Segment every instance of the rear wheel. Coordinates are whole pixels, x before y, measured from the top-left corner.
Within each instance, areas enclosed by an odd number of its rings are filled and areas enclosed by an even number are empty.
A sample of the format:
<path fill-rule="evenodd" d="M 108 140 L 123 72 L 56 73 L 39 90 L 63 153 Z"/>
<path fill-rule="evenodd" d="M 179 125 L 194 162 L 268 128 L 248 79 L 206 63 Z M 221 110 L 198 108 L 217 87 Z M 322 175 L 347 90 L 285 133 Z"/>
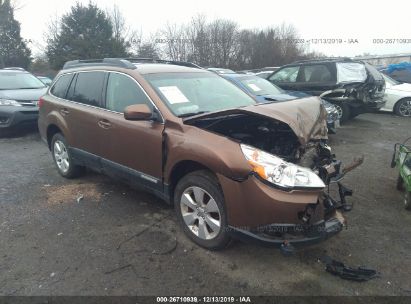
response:
<path fill-rule="evenodd" d="M 334 105 L 336 108 L 338 112 L 338 116 L 340 120 L 341 123 L 343 123 L 349 120 L 350 119 L 351 111 L 350 106 L 344 103 L 334 103 Z"/>
<path fill-rule="evenodd" d="M 405 191 L 404 200 L 404 206 L 406 210 L 411 210 L 411 192 L 407 191 Z"/>
<path fill-rule="evenodd" d="M 406 98 L 397 102 L 394 108 L 394 113 L 397 115 L 405 117 L 411 117 L 411 98 Z"/>
<path fill-rule="evenodd" d="M 60 174 L 61 175 L 66 178 L 72 178 L 76 177 L 80 175 L 84 172 L 84 167 L 80 166 L 74 164 L 73 159 L 70 153 L 68 145 L 63 135 L 58 133 L 53 136 L 51 143 L 51 150 L 55 164 Z"/>
<path fill-rule="evenodd" d="M 182 178 L 177 185 L 175 190 L 174 201 L 175 209 L 180 223 L 186 235 L 197 244 L 205 248 L 212 250 L 217 250 L 225 248 L 229 244 L 230 240 L 227 229 L 227 219 L 224 198 L 220 187 L 217 180 L 209 171 L 201 170 L 189 174 Z"/>

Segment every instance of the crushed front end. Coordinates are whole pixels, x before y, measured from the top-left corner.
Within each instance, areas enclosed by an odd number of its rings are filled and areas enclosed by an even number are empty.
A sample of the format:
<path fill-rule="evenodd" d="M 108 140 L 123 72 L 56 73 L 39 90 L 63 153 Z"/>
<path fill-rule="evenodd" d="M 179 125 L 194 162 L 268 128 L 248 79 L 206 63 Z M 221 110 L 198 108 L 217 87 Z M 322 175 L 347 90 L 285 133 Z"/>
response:
<path fill-rule="evenodd" d="M 356 160 L 348 166 L 343 166 L 341 161 L 337 160 L 328 145 L 326 118 L 327 114 L 319 98 L 314 97 L 280 103 L 266 104 L 203 116 L 199 118 L 192 119 L 186 123 L 228 138 L 233 153 L 237 156 L 231 158 L 242 161 L 238 163 L 230 161 L 231 175 L 220 173 L 216 174 L 224 194 L 228 222 L 231 234 L 236 238 L 245 239 L 267 245 L 280 246 L 285 242 L 297 245 L 309 245 L 323 240 L 341 231 L 345 223 L 343 212 L 351 210 L 352 206 L 347 201 L 346 197 L 352 195 L 352 191 L 346 187 L 341 182 L 345 174 L 360 164 L 362 160 Z"/>

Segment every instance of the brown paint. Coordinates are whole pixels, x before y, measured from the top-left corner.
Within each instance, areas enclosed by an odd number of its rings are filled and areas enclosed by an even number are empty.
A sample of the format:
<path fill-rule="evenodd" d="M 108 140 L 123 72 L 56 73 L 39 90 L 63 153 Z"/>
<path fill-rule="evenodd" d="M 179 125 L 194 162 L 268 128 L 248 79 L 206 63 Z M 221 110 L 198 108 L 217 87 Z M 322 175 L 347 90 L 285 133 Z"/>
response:
<path fill-rule="evenodd" d="M 243 155 L 238 142 L 228 138 L 187 124 L 180 118 L 174 116 L 142 75 L 149 73 L 189 72 L 210 73 L 203 70 L 169 65 L 153 64 L 139 65 L 135 70 L 112 67 L 94 67 L 66 70 L 59 74 L 91 70 L 111 71 L 123 73 L 135 79 L 145 91 L 158 109 L 164 121 L 139 120 L 141 121 L 126 120 L 124 114 L 84 105 L 54 97 L 49 93 L 44 96 L 44 104 L 40 110 L 39 127 L 41 136 L 47 140 L 47 130 L 52 124 L 60 129 L 70 146 L 80 149 L 164 181 L 164 185 L 171 185 L 176 182 L 170 179 L 173 169 L 181 162 L 190 161 L 200 164 L 215 173 L 220 183 L 224 195 L 230 226 L 251 227 L 273 223 L 299 223 L 298 212 L 303 211 L 307 204 L 317 204 L 321 190 L 286 192 L 265 184 L 253 176 L 249 176 L 251 168 Z M 313 139 L 327 139 L 326 112 L 320 105 L 320 100 L 314 97 L 303 100 L 252 106 L 233 110 L 240 112 L 247 112 L 279 120 L 289 125 L 296 134 L 302 145 Z M 320 220 L 324 218 L 322 205 L 320 203 L 312 220 Z M 164 137 L 166 141 L 166 161 L 163 168 L 163 141 Z M 134 105 L 128 108 L 129 113 L 143 111 Z"/>

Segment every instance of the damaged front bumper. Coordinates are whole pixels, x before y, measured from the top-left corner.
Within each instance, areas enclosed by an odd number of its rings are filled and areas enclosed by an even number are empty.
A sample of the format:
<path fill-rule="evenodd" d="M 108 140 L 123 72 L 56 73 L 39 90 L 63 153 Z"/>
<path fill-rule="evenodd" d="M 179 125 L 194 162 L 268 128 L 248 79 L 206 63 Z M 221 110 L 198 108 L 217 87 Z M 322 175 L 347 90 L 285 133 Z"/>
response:
<path fill-rule="evenodd" d="M 323 167 L 318 173 L 328 186 L 333 185 L 337 187 L 335 194 L 338 198 L 333 198 L 326 189 L 314 191 L 298 190 L 285 191 L 277 188 L 263 181 L 255 176 L 249 176 L 245 181 L 235 181 L 219 176 L 220 183 L 225 194 L 228 214 L 229 233 L 234 238 L 271 247 L 280 247 L 284 244 L 290 244 L 297 247 L 307 246 L 321 242 L 340 232 L 346 223 L 343 213 L 352 210 L 352 204 L 347 203 L 346 197 L 352 195 L 352 190 L 343 185 L 341 181 L 345 174 L 357 167 L 363 162 L 363 158 L 357 158 L 349 165 L 342 168 L 340 161 L 335 161 Z"/>
<path fill-rule="evenodd" d="M 247 242 L 269 247 L 280 247 L 285 243 L 293 245 L 296 247 L 301 247 L 313 245 L 321 242 L 337 234 L 342 230 L 344 225 L 341 212 L 337 211 L 339 215 L 325 221 L 321 221 L 315 224 L 310 225 L 298 224 L 273 224 L 262 226 L 252 230 L 247 230 L 233 227 L 229 227 L 230 234 L 233 238 Z"/>

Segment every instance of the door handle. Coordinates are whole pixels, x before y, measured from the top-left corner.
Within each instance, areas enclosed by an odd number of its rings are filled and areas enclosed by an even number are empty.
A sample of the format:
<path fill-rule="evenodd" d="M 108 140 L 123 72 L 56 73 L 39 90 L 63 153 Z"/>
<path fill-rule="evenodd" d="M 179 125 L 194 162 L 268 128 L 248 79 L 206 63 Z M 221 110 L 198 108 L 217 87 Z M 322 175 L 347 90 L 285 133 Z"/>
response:
<path fill-rule="evenodd" d="M 60 108 L 60 113 L 64 116 L 69 114 L 69 112 L 67 108 L 62 108 L 61 110 Z"/>
<path fill-rule="evenodd" d="M 107 120 L 103 119 L 104 120 L 99 120 L 98 123 L 99 126 L 104 129 L 107 129 L 111 127 L 111 123 Z"/>

